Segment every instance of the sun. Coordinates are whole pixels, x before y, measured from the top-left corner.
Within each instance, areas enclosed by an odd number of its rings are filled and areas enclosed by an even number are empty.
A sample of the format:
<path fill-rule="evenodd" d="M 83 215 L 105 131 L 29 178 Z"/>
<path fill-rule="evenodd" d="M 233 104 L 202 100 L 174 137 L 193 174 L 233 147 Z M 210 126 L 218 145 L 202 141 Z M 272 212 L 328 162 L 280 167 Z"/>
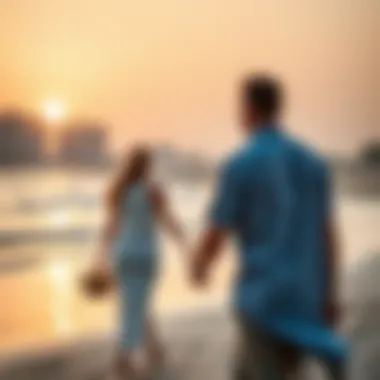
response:
<path fill-rule="evenodd" d="M 53 99 L 51 99 L 46 101 L 43 105 L 43 112 L 44 116 L 48 122 L 52 123 L 56 123 L 62 121 L 64 118 L 66 114 L 66 110 L 63 103 L 61 101 Z"/>

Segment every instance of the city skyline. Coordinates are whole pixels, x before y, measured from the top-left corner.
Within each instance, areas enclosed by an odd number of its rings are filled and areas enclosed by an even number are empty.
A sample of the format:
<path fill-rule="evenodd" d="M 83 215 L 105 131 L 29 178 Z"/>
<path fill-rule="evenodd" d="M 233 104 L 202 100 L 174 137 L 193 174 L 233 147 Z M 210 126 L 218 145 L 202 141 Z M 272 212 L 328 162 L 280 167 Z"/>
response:
<path fill-rule="evenodd" d="M 51 120 L 45 120 L 34 115 L 18 110 L 0 111 L 0 166 L 23 166 L 58 165 L 96 166 L 101 167 L 110 163 L 112 154 L 109 149 L 106 127 L 93 121 L 86 121 L 60 120 L 60 126 L 56 125 L 52 130 Z"/>
<path fill-rule="evenodd" d="M 118 164 L 120 157 L 110 149 L 107 126 L 91 120 L 69 120 L 61 119 L 59 124 L 56 112 L 47 113 L 48 118 L 42 118 L 16 109 L 0 112 L 0 168 L 7 168 L 16 169 L 31 168 L 62 169 L 66 168 L 79 169 L 92 169 L 99 170 L 110 169 Z M 204 157 L 196 152 L 183 150 L 171 145 L 151 145 L 152 151 L 155 156 L 157 174 L 164 178 L 173 177 L 186 179 L 209 178 L 215 173 L 216 165 L 209 157 Z"/>

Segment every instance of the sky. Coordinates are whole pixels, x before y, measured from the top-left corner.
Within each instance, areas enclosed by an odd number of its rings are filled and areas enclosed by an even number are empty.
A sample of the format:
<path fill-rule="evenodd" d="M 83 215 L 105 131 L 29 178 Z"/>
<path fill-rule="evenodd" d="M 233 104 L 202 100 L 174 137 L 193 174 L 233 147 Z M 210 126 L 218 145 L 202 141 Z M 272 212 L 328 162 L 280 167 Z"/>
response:
<path fill-rule="evenodd" d="M 111 145 L 118 150 L 136 141 L 151 141 L 158 144 L 167 143 L 213 155 L 222 155 L 241 142 L 236 114 L 237 106 L 237 86 L 241 77 L 250 71 L 270 71 L 281 77 L 287 89 L 288 99 L 284 123 L 290 131 L 328 154 L 345 155 L 355 154 L 361 145 L 380 136 L 380 80 L 378 76 L 380 40 L 380 2 L 375 0 L 190 0 L 0 0 L 0 108 L 21 107 L 41 114 L 45 103 L 56 99 L 64 105 L 67 118 L 86 118 L 100 120 L 109 128 Z"/>

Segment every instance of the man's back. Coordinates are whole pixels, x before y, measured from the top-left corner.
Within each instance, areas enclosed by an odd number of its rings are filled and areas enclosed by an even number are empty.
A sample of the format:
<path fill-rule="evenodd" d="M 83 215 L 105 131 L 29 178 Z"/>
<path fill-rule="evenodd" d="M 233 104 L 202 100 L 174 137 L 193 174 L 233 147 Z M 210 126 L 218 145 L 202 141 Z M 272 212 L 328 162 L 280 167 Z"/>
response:
<path fill-rule="evenodd" d="M 195 284 L 199 285 L 207 281 L 208 270 L 220 252 L 224 241 L 233 232 L 239 244 L 240 264 L 234 300 L 234 309 L 238 316 L 242 350 L 237 361 L 236 379 L 251 379 L 285 378 L 299 368 L 297 357 L 306 353 L 324 357 L 335 378 L 341 378 L 341 365 L 332 365 L 331 360 L 341 361 L 346 356 L 345 345 L 331 330 L 331 317 L 327 321 L 328 310 L 334 311 L 335 297 L 328 287 L 335 281 L 335 250 L 332 241 L 331 229 L 326 229 L 329 216 L 329 184 L 327 169 L 323 160 L 282 132 L 278 121 L 281 117 L 284 95 L 282 86 L 276 79 L 263 75 L 254 75 L 243 80 L 240 95 L 239 123 L 248 137 L 248 143 L 226 164 L 221 173 L 221 181 L 213 203 L 210 221 L 202 234 L 192 265 L 192 277 Z M 325 263 L 327 257 L 332 259 Z"/>
<path fill-rule="evenodd" d="M 323 278 L 324 222 L 328 211 L 326 191 L 326 169 L 324 163 L 311 152 L 277 130 L 263 131 L 236 155 L 227 166 L 225 181 L 233 182 L 224 202 L 234 202 L 236 206 L 231 206 L 229 218 L 240 244 L 241 264 L 236 296 L 237 309 L 252 315 L 257 319 L 267 320 L 273 316 L 281 316 L 307 320 L 316 322 L 321 320 L 321 313 L 323 289 Z M 223 218 L 222 211 L 218 211 L 217 204 L 213 213 L 216 220 Z"/>
<path fill-rule="evenodd" d="M 324 162 L 309 150 L 276 129 L 260 130 L 256 136 L 236 155 L 227 164 L 222 173 L 221 185 L 211 215 L 212 223 L 235 232 L 239 246 L 240 268 L 236 284 L 234 300 L 234 308 L 240 316 L 266 331 L 270 332 L 279 338 L 318 356 L 340 359 L 346 355 L 344 343 L 331 332 L 330 327 L 325 324 L 323 310 L 326 293 L 326 254 L 325 229 L 329 214 L 329 186 L 328 171 Z"/>

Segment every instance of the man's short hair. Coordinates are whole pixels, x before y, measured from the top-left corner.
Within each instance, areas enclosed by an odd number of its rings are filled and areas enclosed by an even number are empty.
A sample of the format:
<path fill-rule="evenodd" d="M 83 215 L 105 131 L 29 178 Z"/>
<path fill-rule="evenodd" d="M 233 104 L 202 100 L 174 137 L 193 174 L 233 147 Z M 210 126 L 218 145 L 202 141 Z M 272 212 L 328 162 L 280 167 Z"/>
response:
<path fill-rule="evenodd" d="M 250 75 L 243 80 L 242 87 L 242 96 L 244 104 L 251 109 L 259 113 L 264 117 L 271 117 L 276 115 L 281 109 L 283 98 L 283 92 L 281 83 L 273 77 L 268 75 Z"/>

